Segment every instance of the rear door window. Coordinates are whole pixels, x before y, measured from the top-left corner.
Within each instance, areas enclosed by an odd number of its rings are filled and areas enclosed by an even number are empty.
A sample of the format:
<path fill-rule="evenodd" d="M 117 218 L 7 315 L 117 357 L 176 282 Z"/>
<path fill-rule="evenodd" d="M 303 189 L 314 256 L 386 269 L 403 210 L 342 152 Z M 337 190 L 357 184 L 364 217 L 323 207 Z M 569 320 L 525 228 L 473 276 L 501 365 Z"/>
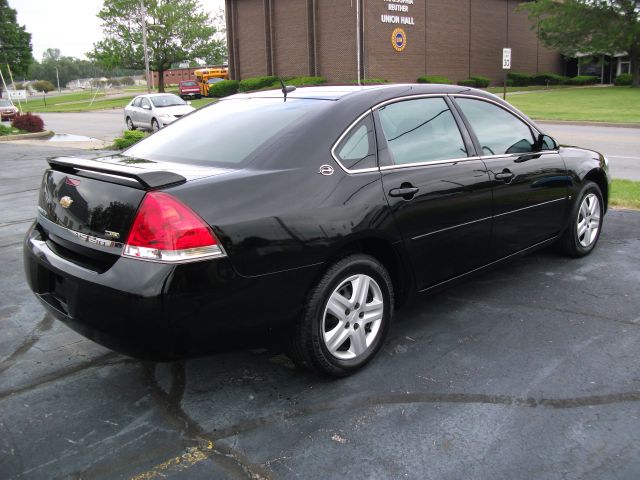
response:
<path fill-rule="evenodd" d="M 482 149 L 482 155 L 488 156 L 495 155 L 515 154 L 531 152 L 534 150 L 534 139 L 531 130 L 527 124 L 501 107 L 486 101 L 468 98 L 457 97 L 455 99 L 474 132 Z"/>
<path fill-rule="evenodd" d="M 444 99 L 439 97 L 400 101 L 381 107 L 378 111 L 383 131 L 393 163 L 400 165 L 407 164 L 426 163 L 443 160 L 464 158 L 468 156 L 463 139 L 453 115 Z"/>

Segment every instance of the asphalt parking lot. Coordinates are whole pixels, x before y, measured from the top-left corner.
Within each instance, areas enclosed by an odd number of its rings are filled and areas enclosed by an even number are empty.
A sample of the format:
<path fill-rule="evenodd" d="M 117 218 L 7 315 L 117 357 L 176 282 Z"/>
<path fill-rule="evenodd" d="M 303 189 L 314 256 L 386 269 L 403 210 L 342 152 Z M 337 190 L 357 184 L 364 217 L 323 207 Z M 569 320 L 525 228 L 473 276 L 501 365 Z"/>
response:
<path fill-rule="evenodd" d="M 640 212 L 609 211 L 598 247 L 589 257 L 572 261 L 548 251 L 536 253 L 415 303 L 398 313 L 383 351 L 366 369 L 347 379 L 329 380 L 295 370 L 282 352 L 266 349 L 240 351 L 167 364 L 142 362 L 113 353 L 83 338 L 46 314 L 29 290 L 22 274 L 21 239 L 35 213 L 38 186 L 47 155 L 87 153 L 51 147 L 0 144 L 0 251 L 3 257 L 0 280 L 0 477 L 10 479 L 214 478 L 499 479 L 640 479 Z"/>

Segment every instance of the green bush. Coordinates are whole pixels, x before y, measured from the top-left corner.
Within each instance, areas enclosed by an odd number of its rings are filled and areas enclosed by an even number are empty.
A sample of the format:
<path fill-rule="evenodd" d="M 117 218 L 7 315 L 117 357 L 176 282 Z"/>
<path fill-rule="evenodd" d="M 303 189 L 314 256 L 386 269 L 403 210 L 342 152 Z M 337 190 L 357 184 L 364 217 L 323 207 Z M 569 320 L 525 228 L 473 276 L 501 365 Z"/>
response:
<path fill-rule="evenodd" d="M 617 86 L 630 86 L 632 83 L 632 75 L 630 74 L 622 74 L 620 75 L 619 75 L 615 78 L 614 83 Z"/>
<path fill-rule="evenodd" d="M 121 150 L 125 149 L 131 146 L 146 137 L 148 134 L 145 132 L 137 130 L 128 130 L 124 132 L 123 136 L 115 139 L 113 144 L 114 148 Z"/>
<path fill-rule="evenodd" d="M 507 75 L 508 80 L 512 80 L 512 86 L 529 86 L 533 84 L 534 80 L 533 76 L 527 74 L 515 72 L 509 72 Z"/>
<path fill-rule="evenodd" d="M 239 82 L 236 80 L 224 80 L 214 84 L 209 88 L 208 93 L 208 97 L 215 97 L 220 98 L 232 95 L 238 92 L 239 86 Z"/>
<path fill-rule="evenodd" d="M 127 86 L 134 85 L 135 82 L 133 78 L 131 77 L 124 77 L 120 79 L 120 84 L 123 85 Z"/>
<path fill-rule="evenodd" d="M 564 76 L 552 73 L 543 73 L 537 75 L 533 77 L 533 83 L 536 85 L 561 85 L 566 83 L 568 79 Z"/>
<path fill-rule="evenodd" d="M 436 84 L 452 84 L 451 80 L 447 77 L 443 76 L 431 75 L 433 76 L 422 76 L 417 79 L 417 83 Z"/>
<path fill-rule="evenodd" d="M 13 132 L 13 128 L 9 126 L 4 125 L 0 123 L 0 136 L 11 135 Z"/>
<path fill-rule="evenodd" d="M 470 79 L 475 81 L 476 82 L 475 86 L 478 88 L 487 88 L 490 84 L 491 82 L 489 78 L 481 76 L 471 76 Z"/>
<path fill-rule="evenodd" d="M 380 78 L 363 78 L 365 79 L 361 79 L 360 84 L 383 84 L 388 83 L 388 80 Z M 357 80 L 354 80 L 349 83 L 355 84 L 359 84 Z"/>
<path fill-rule="evenodd" d="M 327 83 L 327 79 L 325 77 L 317 76 L 298 76 L 300 77 L 295 77 L 285 80 L 285 84 L 287 85 L 302 86 L 306 86 L 319 85 Z"/>
<path fill-rule="evenodd" d="M 279 79 L 274 76 L 266 76 L 264 77 L 254 77 L 245 79 L 239 82 L 239 92 L 247 92 L 266 88 L 275 87 L 279 85 Z"/>
<path fill-rule="evenodd" d="M 458 85 L 463 86 L 471 87 L 475 88 L 476 84 L 476 81 L 473 79 L 469 78 L 467 79 L 461 80 L 457 82 Z"/>
<path fill-rule="evenodd" d="M 579 86 L 590 85 L 596 84 L 600 80 L 599 77 L 582 75 L 570 78 L 565 82 L 569 85 L 575 85 Z"/>
<path fill-rule="evenodd" d="M 44 129 L 44 123 L 41 117 L 29 113 L 21 114 L 15 116 L 12 122 L 12 127 L 22 130 L 26 132 L 33 133 L 42 132 Z"/>

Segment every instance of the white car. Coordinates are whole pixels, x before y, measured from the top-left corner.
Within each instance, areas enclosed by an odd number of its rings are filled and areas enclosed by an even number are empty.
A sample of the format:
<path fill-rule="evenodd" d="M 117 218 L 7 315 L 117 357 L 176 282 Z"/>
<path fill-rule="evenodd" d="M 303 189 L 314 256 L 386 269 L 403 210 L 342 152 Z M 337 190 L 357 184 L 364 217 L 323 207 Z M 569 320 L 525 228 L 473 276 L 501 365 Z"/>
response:
<path fill-rule="evenodd" d="M 134 130 L 137 128 L 148 129 L 155 131 L 165 126 L 183 116 L 195 110 L 190 104 L 190 102 L 186 102 L 176 95 L 163 93 L 156 94 L 146 94 L 135 97 L 124 109 L 124 116 L 126 125 L 129 130 Z"/>

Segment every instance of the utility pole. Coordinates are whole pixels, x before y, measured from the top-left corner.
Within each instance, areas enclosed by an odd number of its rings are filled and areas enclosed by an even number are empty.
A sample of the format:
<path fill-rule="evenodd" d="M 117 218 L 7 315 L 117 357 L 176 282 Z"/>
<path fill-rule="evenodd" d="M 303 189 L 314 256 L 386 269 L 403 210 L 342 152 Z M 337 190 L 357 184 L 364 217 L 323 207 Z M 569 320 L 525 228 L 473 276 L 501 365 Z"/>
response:
<path fill-rule="evenodd" d="M 61 91 L 60 87 L 59 76 L 58 67 L 55 67 L 56 73 L 57 85 L 59 94 Z"/>
<path fill-rule="evenodd" d="M 146 9 L 144 5 L 144 0 L 140 0 L 140 3 L 142 19 L 143 45 L 144 53 L 145 68 L 147 87 L 148 93 L 151 93 L 150 84 L 150 78 L 149 59 L 147 47 L 147 39 L 146 16 Z"/>

